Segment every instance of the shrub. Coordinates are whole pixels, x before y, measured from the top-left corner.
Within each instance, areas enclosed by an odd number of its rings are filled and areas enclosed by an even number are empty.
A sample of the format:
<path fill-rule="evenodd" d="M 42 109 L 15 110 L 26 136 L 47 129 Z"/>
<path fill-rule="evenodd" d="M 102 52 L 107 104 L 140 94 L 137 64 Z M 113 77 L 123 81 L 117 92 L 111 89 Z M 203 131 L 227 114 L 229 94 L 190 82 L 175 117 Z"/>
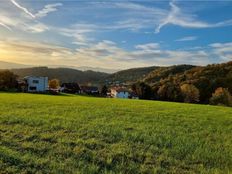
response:
<path fill-rule="evenodd" d="M 232 97 L 228 90 L 229 89 L 227 89 L 220 87 L 218 88 L 217 88 L 210 99 L 210 104 L 215 105 L 219 105 L 232 106 Z"/>

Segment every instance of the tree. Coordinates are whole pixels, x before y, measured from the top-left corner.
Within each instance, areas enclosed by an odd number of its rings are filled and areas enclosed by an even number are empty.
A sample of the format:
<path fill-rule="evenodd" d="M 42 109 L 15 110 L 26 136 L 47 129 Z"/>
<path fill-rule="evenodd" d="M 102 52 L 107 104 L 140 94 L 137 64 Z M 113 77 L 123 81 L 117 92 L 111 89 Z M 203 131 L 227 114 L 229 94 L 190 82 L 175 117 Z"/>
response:
<path fill-rule="evenodd" d="M 167 101 L 172 101 L 181 102 L 182 100 L 182 95 L 180 87 L 174 84 L 170 83 L 165 83 L 167 84 L 164 84 L 159 88 L 157 92 L 158 98 L 159 99 Z"/>
<path fill-rule="evenodd" d="M 133 84 L 132 88 L 133 88 L 132 90 L 136 89 L 134 92 L 138 95 L 140 99 L 151 99 L 153 98 L 153 94 L 152 90 L 150 86 L 143 82 L 137 84 L 134 86 Z"/>
<path fill-rule="evenodd" d="M 8 70 L 2 70 L 4 71 L 0 71 L 0 90 L 4 90 L 5 92 L 5 90 L 16 89 L 17 87 L 17 77 L 19 77 L 12 72 Z"/>
<path fill-rule="evenodd" d="M 195 103 L 199 102 L 199 96 L 200 98 L 198 87 L 197 89 L 194 85 L 190 84 L 185 84 L 181 86 L 181 91 L 184 98 L 184 102 L 191 103 Z"/>
<path fill-rule="evenodd" d="M 54 89 L 58 89 L 60 85 L 60 83 L 58 79 L 53 79 L 49 81 L 49 88 Z"/>
<path fill-rule="evenodd" d="M 228 89 L 220 87 L 218 88 L 217 88 L 210 99 L 210 104 L 215 105 L 221 105 L 232 106 L 232 97 L 228 90 Z"/>
<path fill-rule="evenodd" d="M 101 90 L 101 94 L 105 96 L 107 95 L 108 89 L 106 85 L 104 85 Z"/>

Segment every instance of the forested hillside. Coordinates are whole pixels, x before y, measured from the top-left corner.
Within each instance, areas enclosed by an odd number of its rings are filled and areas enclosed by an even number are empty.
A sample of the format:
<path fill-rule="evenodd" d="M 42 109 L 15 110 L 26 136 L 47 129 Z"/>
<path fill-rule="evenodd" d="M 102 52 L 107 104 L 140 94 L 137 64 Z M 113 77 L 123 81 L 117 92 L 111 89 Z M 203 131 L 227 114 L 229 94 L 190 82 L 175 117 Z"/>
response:
<path fill-rule="evenodd" d="M 104 79 L 105 81 L 114 82 L 118 81 L 123 83 L 130 82 L 135 82 L 142 79 L 148 75 L 149 73 L 158 68 L 160 67 L 156 66 L 153 66 L 151 67 L 136 68 L 125 70 L 123 70 L 110 75 L 105 79 Z"/>
<path fill-rule="evenodd" d="M 157 82 L 158 81 L 162 79 L 164 79 L 170 76 L 177 75 L 175 74 L 186 72 L 184 71 L 189 70 L 197 66 L 189 65 L 174 65 L 176 66 L 164 67 L 160 67 L 151 72 L 146 76 L 143 78 L 143 82 L 144 81 L 150 84 L 151 83 Z"/>
<path fill-rule="evenodd" d="M 149 85 L 153 90 L 156 98 L 160 99 L 167 100 L 179 101 L 181 97 L 179 97 L 181 89 L 180 88 L 182 85 L 187 84 L 194 85 L 199 91 L 199 103 L 208 103 L 210 98 L 215 90 L 220 87 L 228 89 L 229 92 L 232 93 L 232 62 L 227 62 L 229 63 L 217 64 L 210 65 L 203 67 L 192 67 L 187 65 L 170 67 L 171 68 L 160 68 L 152 72 L 148 75 L 141 81 Z"/>
<path fill-rule="evenodd" d="M 54 79 L 54 78 L 58 79 L 62 82 L 69 82 L 88 83 L 95 83 L 102 79 L 106 78 L 108 75 L 109 74 L 105 73 L 90 71 L 82 71 L 66 68 L 53 68 L 41 67 L 37 67 L 35 68 L 15 69 L 10 70 L 13 72 L 21 78 L 25 77 L 26 76 L 46 76 L 50 79 Z"/>

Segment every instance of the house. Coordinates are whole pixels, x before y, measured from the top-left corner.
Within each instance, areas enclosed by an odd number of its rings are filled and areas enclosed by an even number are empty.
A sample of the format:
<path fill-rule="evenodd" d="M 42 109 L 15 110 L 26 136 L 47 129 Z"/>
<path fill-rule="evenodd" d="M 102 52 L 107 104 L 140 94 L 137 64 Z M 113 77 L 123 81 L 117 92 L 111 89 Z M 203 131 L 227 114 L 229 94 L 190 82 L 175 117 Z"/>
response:
<path fill-rule="evenodd" d="M 26 76 L 28 77 L 24 77 L 24 79 L 26 87 L 26 91 L 29 92 L 46 92 L 48 89 L 48 77 L 42 77 L 30 76 Z"/>
<path fill-rule="evenodd" d="M 81 92 L 87 94 L 92 95 L 99 94 L 99 90 L 98 87 L 94 86 L 81 86 Z"/>
<path fill-rule="evenodd" d="M 75 94 L 77 94 L 81 93 L 81 89 L 78 83 L 64 83 L 61 85 L 60 92 Z"/>
<path fill-rule="evenodd" d="M 28 90 L 28 86 L 27 82 L 23 79 L 18 79 L 17 81 L 17 85 L 18 91 L 23 92 L 27 92 Z"/>
<path fill-rule="evenodd" d="M 129 98 L 130 94 L 129 90 L 125 88 L 121 87 L 114 87 L 116 88 L 112 88 L 111 91 L 111 97 L 116 98 Z"/>
<path fill-rule="evenodd" d="M 130 95 L 129 98 L 132 99 L 139 99 L 139 97 L 136 93 L 132 91 L 131 93 L 130 91 Z"/>

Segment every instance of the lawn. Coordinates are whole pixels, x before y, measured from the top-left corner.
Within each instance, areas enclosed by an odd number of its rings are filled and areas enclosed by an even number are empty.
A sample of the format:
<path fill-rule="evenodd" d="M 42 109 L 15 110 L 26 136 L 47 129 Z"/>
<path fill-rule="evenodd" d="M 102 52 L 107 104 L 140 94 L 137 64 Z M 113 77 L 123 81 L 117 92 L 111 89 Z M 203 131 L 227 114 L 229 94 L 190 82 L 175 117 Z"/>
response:
<path fill-rule="evenodd" d="M 20 94 L 0 93 L 0 173 L 113 173 L 150 173 L 232 173 L 232 108 L 201 105 L 152 101 L 111 99 L 76 96 L 54 96 L 34 94 Z"/>

